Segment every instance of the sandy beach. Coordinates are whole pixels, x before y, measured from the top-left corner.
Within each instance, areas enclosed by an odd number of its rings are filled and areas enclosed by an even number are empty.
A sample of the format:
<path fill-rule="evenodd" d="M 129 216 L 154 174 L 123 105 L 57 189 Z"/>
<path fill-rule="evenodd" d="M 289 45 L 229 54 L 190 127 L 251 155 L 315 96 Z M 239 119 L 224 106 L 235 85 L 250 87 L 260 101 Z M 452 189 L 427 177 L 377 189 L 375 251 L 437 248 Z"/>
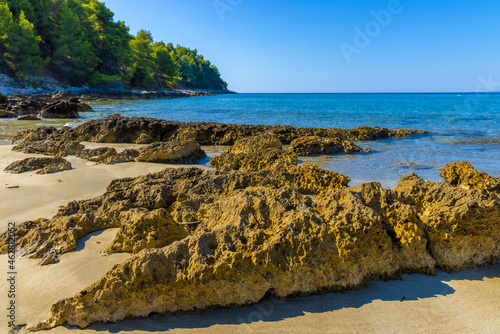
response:
<path fill-rule="evenodd" d="M 367 286 L 355 291 L 281 300 L 270 298 L 252 306 L 178 315 L 153 315 L 148 318 L 130 319 L 116 323 L 93 325 L 86 329 L 58 327 L 47 333 L 158 333 L 162 332 L 183 333 L 402 333 L 497 333 L 500 326 L 500 264 L 469 270 L 450 275 L 440 271 L 433 277 L 418 275 L 404 275 L 402 281 L 372 282 Z M 169 166 L 162 164 L 128 163 L 113 165 L 98 165 L 69 155 L 68 159 L 73 166 L 73 170 L 47 175 L 37 175 L 33 173 L 14 174 L 0 173 L 1 192 L 0 227 L 3 232 L 9 222 L 20 222 L 41 217 L 49 218 L 57 212 L 59 206 L 73 200 L 86 199 L 102 194 L 111 180 L 159 171 Z M 117 229 L 110 229 L 96 232 L 79 241 L 77 249 L 61 256 L 61 263 L 40 267 L 39 261 L 20 257 L 16 258 L 17 272 L 16 290 L 17 316 L 16 323 L 31 326 L 50 317 L 50 306 L 61 299 L 71 297 L 100 278 L 116 264 L 121 263 L 132 255 L 125 253 L 103 256 L 103 251 L 113 239 Z M 2 170 L 13 161 L 31 156 L 11 151 L 12 145 L 0 146 L 0 166 Z M 0 260 L 2 272 L 7 273 L 7 255 L 1 255 Z M 132 146 L 118 144 L 108 145 L 120 150 Z M 7 296 L 7 286 L 2 284 L 1 296 Z M 1 326 L 6 329 L 6 319 L 3 315 Z M 85 143 L 88 148 L 102 145 Z"/>

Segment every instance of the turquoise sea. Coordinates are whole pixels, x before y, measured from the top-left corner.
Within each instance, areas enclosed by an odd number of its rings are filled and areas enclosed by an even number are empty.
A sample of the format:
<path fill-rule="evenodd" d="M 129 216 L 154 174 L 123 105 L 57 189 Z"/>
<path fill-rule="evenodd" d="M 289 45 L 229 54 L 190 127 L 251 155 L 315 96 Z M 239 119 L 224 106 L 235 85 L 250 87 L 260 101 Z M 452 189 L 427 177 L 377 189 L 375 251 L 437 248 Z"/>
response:
<path fill-rule="evenodd" d="M 97 102 L 92 104 L 95 112 L 83 114 L 81 119 L 68 123 L 74 126 L 84 121 L 117 113 L 126 116 L 142 116 L 179 121 L 197 121 L 245 124 L 289 125 L 304 127 L 326 127 L 351 128 L 364 125 L 394 128 L 408 128 L 429 131 L 424 135 L 414 135 L 407 138 L 362 142 L 357 143 L 362 147 L 372 148 L 375 152 L 366 154 L 312 157 L 302 158 L 302 162 L 313 162 L 326 169 L 344 173 L 351 178 L 351 186 L 369 181 L 379 181 L 386 187 L 394 187 L 399 178 L 413 172 L 428 180 L 436 181 L 441 180 L 438 170 L 448 162 L 466 160 L 472 163 L 477 169 L 500 177 L 500 94 L 452 93 L 439 94 L 433 93 L 415 94 L 243 94 L 171 99 L 132 100 Z M 5 132 L 6 127 L 18 121 L 2 121 L 0 131 Z M 416 166 L 401 165 L 415 162 Z"/>

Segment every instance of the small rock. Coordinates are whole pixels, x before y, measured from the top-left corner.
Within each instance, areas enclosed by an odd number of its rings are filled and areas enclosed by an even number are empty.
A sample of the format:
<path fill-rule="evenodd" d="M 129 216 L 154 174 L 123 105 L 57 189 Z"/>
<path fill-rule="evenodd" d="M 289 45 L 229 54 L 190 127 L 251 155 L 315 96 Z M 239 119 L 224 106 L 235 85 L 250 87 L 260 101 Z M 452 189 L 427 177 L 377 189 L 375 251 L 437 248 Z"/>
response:
<path fill-rule="evenodd" d="M 17 120 L 24 121 L 36 121 L 41 120 L 40 118 L 33 114 L 29 114 L 27 115 L 23 115 L 18 117 Z"/>

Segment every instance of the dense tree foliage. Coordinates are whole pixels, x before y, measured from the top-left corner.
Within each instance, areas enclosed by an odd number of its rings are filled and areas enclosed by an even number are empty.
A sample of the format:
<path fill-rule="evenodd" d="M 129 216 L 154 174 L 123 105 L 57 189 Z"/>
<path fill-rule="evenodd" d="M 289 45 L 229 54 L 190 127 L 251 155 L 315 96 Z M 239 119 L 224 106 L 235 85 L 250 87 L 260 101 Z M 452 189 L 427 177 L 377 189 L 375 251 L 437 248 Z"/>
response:
<path fill-rule="evenodd" d="M 226 89 L 227 85 L 221 78 L 218 69 L 195 50 L 154 40 L 150 32 L 142 30 L 134 36 L 129 33 L 129 28 L 121 21 L 115 22 L 113 18 L 114 14 L 99 0 L 0 0 L 0 71 L 14 77 L 21 78 L 27 75 L 50 75 L 62 82 L 73 85 L 98 85 L 116 83 L 148 89 L 156 89 L 177 87 L 190 88 Z"/>

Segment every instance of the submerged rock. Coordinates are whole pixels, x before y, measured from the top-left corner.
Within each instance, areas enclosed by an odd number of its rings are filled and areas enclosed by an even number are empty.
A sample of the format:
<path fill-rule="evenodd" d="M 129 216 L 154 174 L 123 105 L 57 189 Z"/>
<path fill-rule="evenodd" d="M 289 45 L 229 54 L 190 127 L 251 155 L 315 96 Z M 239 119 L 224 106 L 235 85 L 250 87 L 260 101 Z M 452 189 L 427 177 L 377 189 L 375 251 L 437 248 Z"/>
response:
<path fill-rule="evenodd" d="M 31 121 L 37 121 L 41 120 L 37 115 L 31 114 L 27 114 L 29 115 L 23 115 L 18 117 L 17 120 L 24 121 L 26 120 Z"/>
<path fill-rule="evenodd" d="M 68 170 L 72 169 L 71 163 L 65 159 L 60 157 L 45 157 L 41 158 L 29 158 L 13 162 L 13 163 L 8 166 L 4 169 L 5 172 L 17 174 L 36 170 L 38 174 L 44 174 L 55 173 L 61 171 Z"/>
<path fill-rule="evenodd" d="M 295 153 L 299 155 L 313 155 L 326 154 L 324 155 L 347 153 L 356 153 L 363 152 L 363 149 L 358 146 L 352 142 L 348 141 L 338 138 L 322 138 L 318 136 L 309 136 L 305 137 L 301 137 L 294 140 L 290 143 L 289 149 Z"/>
<path fill-rule="evenodd" d="M 207 155 L 205 153 L 201 148 L 199 144 L 193 139 L 180 141 L 159 142 L 151 144 L 140 150 L 137 161 L 144 162 L 169 163 L 194 164 Z"/>
<path fill-rule="evenodd" d="M 288 166 L 296 166 L 298 162 L 298 156 L 294 153 L 274 148 L 269 148 L 263 150 L 251 153 L 239 153 L 235 154 L 231 153 L 224 153 L 215 157 L 210 160 L 210 165 L 219 170 L 227 171 L 230 170 L 238 170 L 242 172 L 246 172 L 280 168 L 285 168 Z"/>
<path fill-rule="evenodd" d="M 72 202 L 51 219 L 21 224 L 17 232 L 18 247 L 29 256 L 42 259 L 45 264 L 59 261 L 58 255 L 74 249 L 78 240 L 91 232 L 111 227 L 120 227 L 119 233 L 108 248 L 109 252 L 124 251 L 136 254 L 113 268 L 102 278 L 73 297 L 62 300 L 53 305 L 51 319 L 36 326 L 32 330 L 48 329 L 63 324 L 84 327 L 98 321 L 113 322 L 129 317 L 143 317 L 153 313 L 183 312 L 254 303 L 271 293 L 279 297 L 303 295 L 327 291 L 340 291 L 356 288 L 371 279 L 392 279 L 404 273 L 434 274 L 436 266 L 450 272 L 487 264 L 500 260 L 500 200 L 488 196 L 488 190 L 465 189 L 440 182 L 427 182 L 413 174 L 401 179 L 395 190 L 385 189 L 375 182 L 348 188 L 348 177 L 310 165 L 250 172 L 232 171 L 206 171 L 196 168 L 167 169 L 158 173 L 112 181 L 103 196 L 84 201 Z M 0 250 L 5 253 L 8 235 L 0 235 Z"/>

